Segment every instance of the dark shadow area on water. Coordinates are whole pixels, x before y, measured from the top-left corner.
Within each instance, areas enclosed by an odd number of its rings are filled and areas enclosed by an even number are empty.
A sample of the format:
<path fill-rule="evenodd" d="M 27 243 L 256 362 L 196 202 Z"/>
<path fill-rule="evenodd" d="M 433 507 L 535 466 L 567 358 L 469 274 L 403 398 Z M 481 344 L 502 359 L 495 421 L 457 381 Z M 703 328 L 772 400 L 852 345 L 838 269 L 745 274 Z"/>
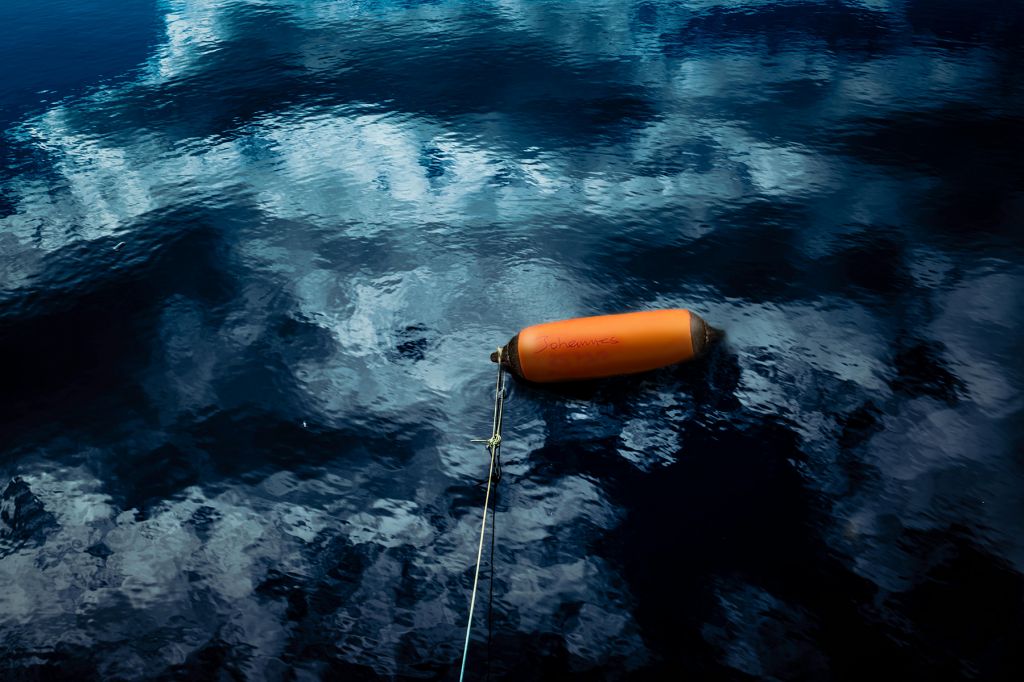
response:
<path fill-rule="evenodd" d="M 637 376 L 561 385 L 516 384 L 517 401 L 538 401 L 551 435 L 544 447 L 529 453 L 529 481 L 550 484 L 563 477 L 581 475 L 597 483 L 626 515 L 622 525 L 591 543 L 590 552 L 621 566 L 636 604 L 633 612 L 653 659 L 625 677 L 655 681 L 682 669 L 703 679 L 823 679 L 862 680 L 884 672 L 903 678 L 962 679 L 964 675 L 985 678 L 1024 665 L 1024 579 L 978 545 L 971 533 L 906 533 L 906 549 L 932 558 L 926 581 L 904 593 L 888 594 L 850 569 L 849 561 L 826 543 L 832 500 L 811 488 L 802 471 L 807 464 L 800 437 L 792 423 L 748 411 L 734 396 L 740 369 L 726 344 L 701 361 Z M 682 434 L 676 462 L 644 472 L 626 463 L 618 453 L 618 437 L 579 440 L 565 431 L 567 402 L 597 404 L 618 415 L 637 414 L 637 394 L 654 389 L 679 393 L 678 401 L 665 410 L 666 427 Z M 559 635 L 507 636 L 501 625 L 512 616 L 500 609 L 500 589 L 507 584 L 498 555 L 492 669 L 499 679 L 603 679 L 603 672 L 581 670 Z M 871 408 L 837 416 L 842 450 L 858 447 L 875 429 Z M 928 350 L 915 346 L 901 362 L 900 388 L 947 395 L 942 383 L 913 388 L 919 362 L 927 362 Z M 558 617 L 568 631 L 583 604 L 566 602 Z M 836 475 L 871 479 L 872 473 L 859 466 Z M 624 671 L 622 659 L 601 669 Z M 479 658 L 473 670 L 482 676 L 485 664 Z M 498 503 L 499 515 L 516 514 Z M 478 633 L 475 646 L 486 647 Z M 501 485 L 516 486 L 511 477 Z"/>
<path fill-rule="evenodd" d="M 0 400 L 5 429 L 46 429 L 40 436 L 51 436 L 66 428 L 86 428 L 98 418 L 104 429 L 112 414 L 101 416 L 104 412 L 145 412 L 145 400 L 136 381 L 150 359 L 153 330 L 166 299 L 175 293 L 197 298 L 213 309 L 230 299 L 232 283 L 220 260 L 225 254 L 216 232 L 199 224 L 179 233 L 175 238 L 162 231 L 137 233 L 128 247 L 115 252 L 116 238 L 75 243 L 51 255 L 39 278 L 48 286 L 13 292 L 0 302 L 0 351 L 19 360 L 7 377 Z"/>
<path fill-rule="evenodd" d="M 695 13 L 675 32 L 661 36 L 663 50 L 674 58 L 722 50 L 740 51 L 756 41 L 759 50 L 768 54 L 782 53 L 799 44 L 808 49 L 864 56 L 898 51 L 908 41 L 908 34 L 921 43 L 939 43 L 945 49 L 962 49 L 982 43 L 1020 50 L 1019 36 L 1024 26 L 1024 13 L 1018 4 L 1001 0 L 984 0 L 978 3 L 965 4 L 949 0 L 912 0 L 906 4 L 906 23 L 886 12 L 839 2 L 817 3 L 799 2 L 780 4 L 770 2 L 760 6 L 714 7 Z"/>

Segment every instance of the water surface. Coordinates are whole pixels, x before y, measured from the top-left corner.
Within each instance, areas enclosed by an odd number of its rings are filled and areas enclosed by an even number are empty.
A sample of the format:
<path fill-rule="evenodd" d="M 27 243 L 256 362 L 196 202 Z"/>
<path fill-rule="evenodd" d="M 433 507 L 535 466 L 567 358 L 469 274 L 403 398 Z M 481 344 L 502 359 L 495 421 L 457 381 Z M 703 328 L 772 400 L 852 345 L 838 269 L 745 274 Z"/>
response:
<path fill-rule="evenodd" d="M 479 608 L 468 671 L 508 679 L 926 679 L 1014 677 L 1024 671 L 1024 365 L 1019 352 L 1024 323 L 1023 12 L 1017 2 L 839 2 L 361 2 L 164 0 L 156 2 L 4 4 L 0 17 L 0 356 L 7 361 L 1 393 L 0 648 L 8 679 L 450 679 L 458 670 L 486 472 L 486 453 L 468 440 L 488 433 L 494 373 L 488 354 L 524 325 L 571 316 L 678 306 L 694 309 L 729 336 L 706 361 L 636 377 L 556 389 L 514 384 L 506 406 L 504 476 L 498 489 L 490 647 L 486 608 Z"/>

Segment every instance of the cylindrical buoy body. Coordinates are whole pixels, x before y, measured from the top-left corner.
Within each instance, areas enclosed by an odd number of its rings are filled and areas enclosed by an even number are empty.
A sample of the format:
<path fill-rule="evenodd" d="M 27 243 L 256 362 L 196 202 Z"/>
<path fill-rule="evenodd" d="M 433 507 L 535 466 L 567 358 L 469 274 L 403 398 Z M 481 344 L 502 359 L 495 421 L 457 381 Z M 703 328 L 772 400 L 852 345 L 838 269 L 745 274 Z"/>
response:
<path fill-rule="evenodd" d="M 700 317 L 684 309 L 671 309 L 579 318 L 534 325 L 521 330 L 502 350 L 502 364 L 515 375 L 529 381 L 545 383 L 598 378 L 642 372 L 688 360 L 701 354 L 709 342 L 712 330 Z M 498 353 L 493 353 L 492 360 L 498 360 Z"/>

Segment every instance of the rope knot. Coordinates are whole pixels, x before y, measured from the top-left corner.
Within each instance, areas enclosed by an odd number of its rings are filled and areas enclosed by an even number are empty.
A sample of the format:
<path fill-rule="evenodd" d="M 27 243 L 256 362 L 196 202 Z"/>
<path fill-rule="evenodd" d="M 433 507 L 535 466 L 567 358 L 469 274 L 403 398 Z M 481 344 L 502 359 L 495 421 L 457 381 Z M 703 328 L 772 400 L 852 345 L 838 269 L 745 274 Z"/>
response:
<path fill-rule="evenodd" d="M 476 443 L 482 443 L 486 445 L 488 449 L 496 448 L 501 445 L 502 439 L 501 434 L 493 434 L 490 438 L 486 439 L 473 439 L 469 442 Z"/>

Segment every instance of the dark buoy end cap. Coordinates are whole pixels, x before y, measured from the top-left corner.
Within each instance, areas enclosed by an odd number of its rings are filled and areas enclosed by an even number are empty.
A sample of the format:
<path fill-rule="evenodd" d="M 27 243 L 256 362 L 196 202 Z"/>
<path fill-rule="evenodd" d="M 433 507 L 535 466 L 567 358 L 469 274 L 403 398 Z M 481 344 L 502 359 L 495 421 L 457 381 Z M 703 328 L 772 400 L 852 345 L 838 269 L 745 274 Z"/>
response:
<path fill-rule="evenodd" d="M 522 370 L 519 362 L 518 353 L 518 333 L 501 350 L 500 363 L 503 368 L 517 377 L 522 378 Z M 495 363 L 499 362 L 499 352 L 495 351 L 490 354 L 490 360 Z"/>
<path fill-rule="evenodd" d="M 711 326 L 697 314 L 691 312 L 690 317 L 690 324 L 691 340 L 694 356 L 700 356 L 710 349 L 710 347 L 724 337 L 724 332 Z"/>

